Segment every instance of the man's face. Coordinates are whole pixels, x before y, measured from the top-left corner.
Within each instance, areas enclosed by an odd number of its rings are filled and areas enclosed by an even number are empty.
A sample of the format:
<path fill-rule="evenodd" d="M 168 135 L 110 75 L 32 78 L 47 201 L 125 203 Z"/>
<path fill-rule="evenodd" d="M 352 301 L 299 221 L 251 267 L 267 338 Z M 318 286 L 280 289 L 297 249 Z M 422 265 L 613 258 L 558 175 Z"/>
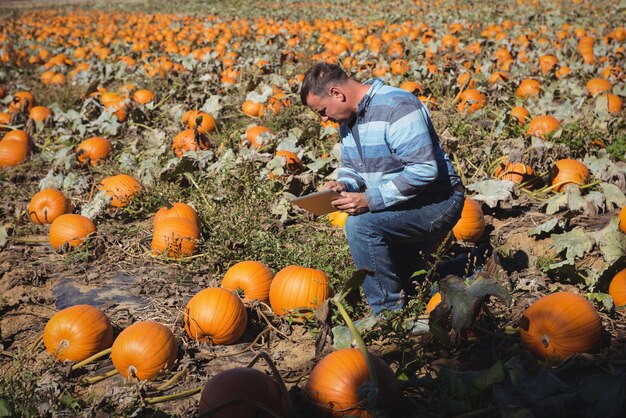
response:
<path fill-rule="evenodd" d="M 326 96 L 319 96 L 309 93 L 307 97 L 307 106 L 320 115 L 321 119 L 325 122 L 329 120 L 335 122 L 342 124 L 350 122 L 354 116 L 355 112 L 354 111 L 347 102 L 347 99 L 343 92 L 335 88 L 331 88 L 330 94 Z"/>

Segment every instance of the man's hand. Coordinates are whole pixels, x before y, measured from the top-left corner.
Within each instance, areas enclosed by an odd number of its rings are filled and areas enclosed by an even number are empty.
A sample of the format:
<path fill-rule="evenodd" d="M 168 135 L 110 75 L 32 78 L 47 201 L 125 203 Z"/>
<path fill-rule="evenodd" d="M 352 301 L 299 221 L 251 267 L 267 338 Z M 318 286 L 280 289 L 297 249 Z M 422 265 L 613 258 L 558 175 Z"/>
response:
<path fill-rule="evenodd" d="M 347 191 L 347 187 L 342 183 L 335 181 L 329 181 L 324 184 L 323 189 L 330 190 L 332 190 L 338 193 L 344 192 Z"/>
<path fill-rule="evenodd" d="M 341 192 L 341 197 L 333 201 L 332 200 L 332 205 L 338 209 L 348 213 L 350 215 L 355 215 L 369 211 L 369 207 L 364 193 L 359 193 L 347 192 L 343 191 L 345 192 Z"/>

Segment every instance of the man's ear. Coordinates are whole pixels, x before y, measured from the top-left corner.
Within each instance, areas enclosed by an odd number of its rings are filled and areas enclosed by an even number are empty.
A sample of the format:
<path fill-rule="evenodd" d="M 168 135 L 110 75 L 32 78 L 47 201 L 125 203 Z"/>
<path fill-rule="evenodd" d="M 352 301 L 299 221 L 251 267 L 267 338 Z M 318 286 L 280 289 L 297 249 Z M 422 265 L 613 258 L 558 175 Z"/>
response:
<path fill-rule="evenodd" d="M 338 100 L 342 102 L 345 102 L 347 98 L 342 89 L 338 86 L 332 86 L 330 89 L 330 95 L 333 99 Z"/>

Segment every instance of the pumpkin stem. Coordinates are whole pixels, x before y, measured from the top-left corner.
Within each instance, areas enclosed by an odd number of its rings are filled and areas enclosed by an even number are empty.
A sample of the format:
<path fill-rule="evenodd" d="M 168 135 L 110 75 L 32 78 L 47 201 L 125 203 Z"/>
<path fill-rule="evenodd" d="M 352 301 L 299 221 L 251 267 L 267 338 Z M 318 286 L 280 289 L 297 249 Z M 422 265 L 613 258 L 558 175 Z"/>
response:
<path fill-rule="evenodd" d="M 156 387 L 155 390 L 160 392 L 166 390 L 170 388 L 179 380 L 186 374 L 186 370 L 181 370 L 168 380 L 162 384 Z"/>
<path fill-rule="evenodd" d="M 193 395 L 200 392 L 202 389 L 202 387 L 198 387 L 193 389 L 192 389 L 174 394 L 170 395 L 155 397 L 145 399 L 145 402 L 150 405 L 158 403 L 165 402 L 182 398 Z"/>
<path fill-rule="evenodd" d="M 84 382 L 88 384 L 93 384 L 106 379 L 119 373 L 116 368 L 104 374 L 90 378 L 85 379 Z"/>
<path fill-rule="evenodd" d="M 282 376 L 276 367 L 273 361 L 267 353 L 262 351 L 256 355 L 253 359 L 246 367 L 250 368 L 257 362 L 259 358 L 263 358 L 270 369 L 274 378 L 278 385 L 281 392 L 286 403 L 288 414 L 286 415 L 290 416 L 293 409 L 293 406 Z M 221 405 L 215 409 L 220 409 L 223 405 Z"/>
<path fill-rule="evenodd" d="M 549 336 L 544 334 L 544 335 L 541 336 L 541 341 L 545 348 L 547 348 L 548 347 L 550 342 L 550 338 Z"/>
<path fill-rule="evenodd" d="M 75 370 L 79 368 L 89 364 L 98 359 L 111 353 L 111 348 L 107 348 L 107 349 L 101 351 L 78 363 L 74 364 L 71 368 L 71 370 Z"/>
<path fill-rule="evenodd" d="M 42 334 L 35 340 L 31 346 L 30 351 L 35 351 L 39 346 L 43 340 L 43 334 Z"/>
<path fill-rule="evenodd" d="M 60 354 L 65 348 L 66 348 L 70 346 L 70 344 L 68 340 L 64 339 L 62 339 L 55 351 L 55 354 L 58 358 Z"/>

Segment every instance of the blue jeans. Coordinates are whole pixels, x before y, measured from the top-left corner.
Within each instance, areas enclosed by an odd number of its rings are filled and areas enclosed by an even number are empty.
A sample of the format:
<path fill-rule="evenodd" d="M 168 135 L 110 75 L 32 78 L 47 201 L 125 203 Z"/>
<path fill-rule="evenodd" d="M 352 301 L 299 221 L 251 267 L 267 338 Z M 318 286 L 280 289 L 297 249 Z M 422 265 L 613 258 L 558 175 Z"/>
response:
<path fill-rule="evenodd" d="M 435 242 L 447 234 L 460 218 L 464 202 L 464 192 L 455 191 L 451 194 L 419 196 L 399 205 L 377 212 L 368 212 L 347 218 L 345 229 L 351 254 L 357 269 L 367 269 L 373 273 L 366 276 L 363 287 L 366 298 L 373 311 L 378 313 L 384 310 L 392 311 L 402 309 L 406 303 L 406 294 L 411 286 L 410 278 L 417 269 L 425 266 L 424 261 Z"/>

